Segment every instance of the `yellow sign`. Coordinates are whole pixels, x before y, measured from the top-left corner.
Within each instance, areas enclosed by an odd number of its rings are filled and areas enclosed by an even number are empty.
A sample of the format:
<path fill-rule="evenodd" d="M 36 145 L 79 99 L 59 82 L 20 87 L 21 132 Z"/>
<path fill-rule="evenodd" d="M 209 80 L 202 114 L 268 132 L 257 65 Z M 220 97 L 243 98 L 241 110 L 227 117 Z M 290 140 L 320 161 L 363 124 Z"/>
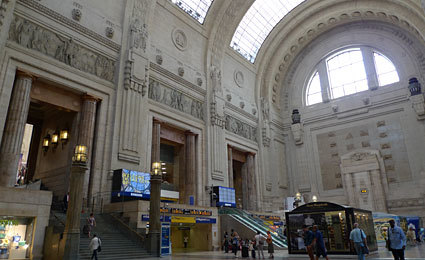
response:
<path fill-rule="evenodd" d="M 171 218 L 171 222 L 174 223 L 196 223 L 196 218 L 194 217 L 184 217 L 176 216 L 172 216 Z"/>
<path fill-rule="evenodd" d="M 367 193 L 367 189 L 363 189 L 362 188 L 361 193 Z"/>

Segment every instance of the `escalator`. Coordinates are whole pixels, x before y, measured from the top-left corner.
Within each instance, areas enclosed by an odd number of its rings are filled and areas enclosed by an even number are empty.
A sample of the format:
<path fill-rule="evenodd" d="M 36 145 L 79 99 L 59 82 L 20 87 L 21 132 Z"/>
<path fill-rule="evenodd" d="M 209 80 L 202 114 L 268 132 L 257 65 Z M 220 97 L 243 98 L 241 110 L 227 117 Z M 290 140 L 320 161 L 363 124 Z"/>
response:
<path fill-rule="evenodd" d="M 267 231 L 271 232 L 273 240 L 273 244 L 279 248 L 287 248 L 287 240 L 285 236 L 277 233 L 273 230 L 261 219 L 253 216 L 248 212 L 239 209 L 233 208 L 222 208 L 219 212 L 223 214 L 227 215 L 239 222 L 251 230 L 255 232 L 258 230 L 263 236 L 267 237 Z"/>

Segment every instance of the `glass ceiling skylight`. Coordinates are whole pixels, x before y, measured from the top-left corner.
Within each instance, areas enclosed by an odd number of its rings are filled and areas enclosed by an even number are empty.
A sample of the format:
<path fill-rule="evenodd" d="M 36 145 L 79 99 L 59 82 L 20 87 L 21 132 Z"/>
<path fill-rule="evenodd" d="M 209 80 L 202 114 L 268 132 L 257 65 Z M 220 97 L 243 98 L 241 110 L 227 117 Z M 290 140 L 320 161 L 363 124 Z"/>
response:
<path fill-rule="evenodd" d="M 173 3 L 183 10 L 188 14 L 198 21 L 199 23 L 203 24 L 209 8 L 214 0 L 171 0 L 172 4 Z"/>
<path fill-rule="evenodd" d="M 262 44 L 268 35 L 277 23 L 294 8 L 305 0 L 256 0 L 247 12 L 241 21 L 233 36 L 230 46 L 251 62 L 254 63 L 257 54 Z"/>

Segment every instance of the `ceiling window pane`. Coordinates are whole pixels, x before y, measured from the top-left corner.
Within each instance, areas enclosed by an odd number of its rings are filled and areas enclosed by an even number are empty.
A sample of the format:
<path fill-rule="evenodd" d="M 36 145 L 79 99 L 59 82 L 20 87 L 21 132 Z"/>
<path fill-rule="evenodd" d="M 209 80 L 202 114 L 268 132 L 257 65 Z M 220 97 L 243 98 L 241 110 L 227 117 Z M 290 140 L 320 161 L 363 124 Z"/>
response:
<path fill-rule="evenodd" d="M 326 61 L 328 70 L 330 90 L 331 90 L 332 98 L 336 98 L 347 95 L 353 94 L 358 92 L 368 90 L 367 80 L 362 54 L 360 48 L 354 48 L 352 49 L 345 50 L 333 56 Z"/>
<path fill-rule="evenodd" d="M 383 55 L 376 52 L 373 53 L 374 58 L 377 75 L 379 84 L 379 86 L 382 86 L 397 82 L 399 81 L 399 77 L 395 67 L 391 61 Z"/>
<path fill-rule="evenodd" d="M 319 73 L 317 72 L 316 72 L 311 79 L 308 87 L 307 94 L 307 105 L 311 105 L 322 102 L 322 97 L 320 81 Z"/>
<path fill-rule="evenodd" d="M 305 0 L 256 0 L 247 12 L 241 21 L 233 36 L 230 46 L 251 62 L 254 63 L 257 54 L 262 44 L 270 32 L 278 22 L 294 8 Z"/>
<path fill-rule="evenodd" d="M 203 24 L 209 8 L 214 0 L 171 0 L 172 4 L 173 3 L 183 10 L 188 14 L 195 19 L 200 23 Z"/>

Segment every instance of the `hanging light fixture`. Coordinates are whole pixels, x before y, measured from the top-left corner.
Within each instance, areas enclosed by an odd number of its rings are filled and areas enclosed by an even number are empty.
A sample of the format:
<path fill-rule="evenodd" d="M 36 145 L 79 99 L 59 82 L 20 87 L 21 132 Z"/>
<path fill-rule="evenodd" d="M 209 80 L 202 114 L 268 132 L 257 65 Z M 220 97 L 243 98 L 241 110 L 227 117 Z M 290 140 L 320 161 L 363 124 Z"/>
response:
<path fill-rule="evenodd" d="M 55 148 L 57 147 L 59 140 L 59 135 L 58 131 L 56 131 L 52 134 L 51 139 L 51 143 L 54 147 Z"/>
<path fill-rule="evenodd" d="M 60 131 L 60 139 L 62 143 L 62 145 L 66 144 L 68 142 L 69 138 L 69 133 L 68 129 L 64 129 Z"/>
<path fill-rule="evenodd" d="M 72 158 L 73 163 L 87 163 L 87 147 L 83 145 L 77 145 L 75 148 L 74 156 Z"/>
<path fill-rule="evenodd" d="M 45 153 L 48 151 L 50 140 L 50 136 L 48 133 L 43 139 L 42 143 L 42 147 Z"/>

